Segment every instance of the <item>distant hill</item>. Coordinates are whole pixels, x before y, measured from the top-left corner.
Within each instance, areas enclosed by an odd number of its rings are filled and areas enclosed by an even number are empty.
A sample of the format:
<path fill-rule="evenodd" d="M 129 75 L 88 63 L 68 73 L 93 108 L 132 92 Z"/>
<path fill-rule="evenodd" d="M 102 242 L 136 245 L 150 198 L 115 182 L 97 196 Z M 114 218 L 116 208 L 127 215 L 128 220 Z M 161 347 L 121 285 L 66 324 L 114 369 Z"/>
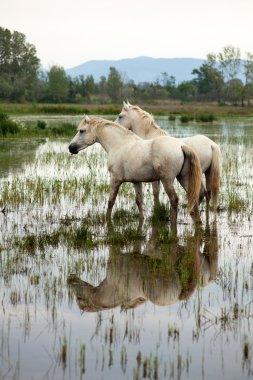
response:
<path fill-rule="evenodd" d="M 204 60 L 195 58 L 163 58 L 141 57 L 132 58 L 117 60 L 92 60 L 66 70 L 67 75 L 74 77 L 81 75 L 87 76 L 88 75 L 92 75 L 97 83 L 102 75 L 106 77 L 108 76 L 110 67 L 115 67 L 125 79 L 132 80 L 137 84 L 141 82 L 154 82 L 159 77 L 161 77 L 161 72 L 167 72 L 169 76 L 175 76 L 177 84 L 183 81 L 193 79 L 191 73 L 193 69 L 197 68 L 203 64 Z"/>

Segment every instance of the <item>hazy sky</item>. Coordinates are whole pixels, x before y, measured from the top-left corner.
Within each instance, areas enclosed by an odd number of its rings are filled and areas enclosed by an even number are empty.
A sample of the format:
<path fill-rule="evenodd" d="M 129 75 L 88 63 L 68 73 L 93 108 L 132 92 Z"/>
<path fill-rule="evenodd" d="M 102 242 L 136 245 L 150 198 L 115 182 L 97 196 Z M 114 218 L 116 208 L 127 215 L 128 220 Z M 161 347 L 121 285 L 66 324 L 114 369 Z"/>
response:
<path fill-rule="evenodd" d="M 253 0 L 108 0 L 0 0 L 0 26 L 7 28 L 12 31 L 16 30 L 25 34 L 27 41 L 34 44 L 43 67 L 48 68 L 54 64 L 69 68 L 93 59 L 117 59 L 141 56 L 164 57 L 188 57 L 205 58 L 207 53 L 213 52 L 217 53 L 225 46 L 230 44 L 241 49 L 242 54 L 248 51 L 253 52 Z"/>

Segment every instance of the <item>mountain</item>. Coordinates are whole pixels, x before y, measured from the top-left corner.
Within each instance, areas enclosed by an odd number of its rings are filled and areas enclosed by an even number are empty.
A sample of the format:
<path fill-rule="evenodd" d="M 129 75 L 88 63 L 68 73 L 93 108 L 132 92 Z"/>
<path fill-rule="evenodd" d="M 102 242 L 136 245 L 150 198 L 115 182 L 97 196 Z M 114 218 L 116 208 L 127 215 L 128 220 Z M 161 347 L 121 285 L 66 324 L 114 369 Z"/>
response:
<path fill-rule="evenodd" d="M 117 60 L 92 60 L 66 70 L 67 75 L 74 77 L 81 75 L 87 76 L 88 75 L 92 75 L 97 83 L 102 75 L 106 77 L 108 76 L 110 67 L 115 67 L 125 79 L 132 80 L 137 84 L 141 82 L 154 82 L 159 77 L 161 77 L 161 73 L 166 72 L 170 76 L 175 76 L 177 84 L 183 81 L 193 79 L 191 73 L 193 69 L 198 68 L 203 64 L 204 60 L 195 58 L 163 58 L 141 57 L 132 58 Z"/>

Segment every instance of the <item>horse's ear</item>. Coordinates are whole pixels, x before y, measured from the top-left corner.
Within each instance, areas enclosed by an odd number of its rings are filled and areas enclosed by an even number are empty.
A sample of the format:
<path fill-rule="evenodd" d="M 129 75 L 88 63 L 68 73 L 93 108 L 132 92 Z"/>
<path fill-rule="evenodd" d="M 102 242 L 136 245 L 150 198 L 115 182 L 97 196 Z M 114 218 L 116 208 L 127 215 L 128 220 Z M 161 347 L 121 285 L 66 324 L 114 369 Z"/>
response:
<path fill-rule="evenodd" d="M 129 101 L 128 100 L 127 98 L 127 104 L 130 108 L 131 105 Z"/>
<path fill-rule="evenodd" d="M 127 111 L 129 110 L 129 106 L 124 100 L 123 103 L 123 108 L 126 112 Z"/>
<path fill-rule="evenodd" d="M 88 115 L 84 115 L 84 118 L 85 122 L 90 122 L 90 119 Z"/>

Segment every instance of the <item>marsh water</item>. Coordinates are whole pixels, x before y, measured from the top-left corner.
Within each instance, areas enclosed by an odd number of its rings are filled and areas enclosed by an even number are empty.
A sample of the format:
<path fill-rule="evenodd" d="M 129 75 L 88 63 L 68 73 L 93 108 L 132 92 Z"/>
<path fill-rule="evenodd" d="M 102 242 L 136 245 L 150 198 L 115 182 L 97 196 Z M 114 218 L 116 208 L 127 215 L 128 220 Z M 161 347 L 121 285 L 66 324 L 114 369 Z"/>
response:
<path fill-rule="evenodd" d="M 186 210 L 184 191 L 176 183 L 176 189 L 180 197 L 177 233 L 171 230 L 168 216 L 169 206 L 165 193 L 161 190 L 160 198 L 165 207 L 162 212 L 154 212 L 151 184 L 144 185 L 145 220 L 140 224 L 135 204 L 133 185 L 122 184 L 115 206 L 111 223 L 106 222 L 105 214 L 109 192 L 109 177 L 106 165 L 106 154 L 98 144 L 73 157 L 68 152 L 68 140 L 33 139 L 0 141 L 0 291 L 0 379 L 214 379 L 247 379 L 253 377 L 253 150 L 253 118 L 229 119 L 216 121 L 210 124 L 191 123 L 184 125 L 166 118 L 156 118 L 157 123 L 172 135 L 179 137 L 200 133 L 208 136 L 221 145 L 223 159 L 221 190 L 218 213 L 211 210 L 207 218 L 205 203 L 201 204 L 203 229 L 196 229 Z"/>

